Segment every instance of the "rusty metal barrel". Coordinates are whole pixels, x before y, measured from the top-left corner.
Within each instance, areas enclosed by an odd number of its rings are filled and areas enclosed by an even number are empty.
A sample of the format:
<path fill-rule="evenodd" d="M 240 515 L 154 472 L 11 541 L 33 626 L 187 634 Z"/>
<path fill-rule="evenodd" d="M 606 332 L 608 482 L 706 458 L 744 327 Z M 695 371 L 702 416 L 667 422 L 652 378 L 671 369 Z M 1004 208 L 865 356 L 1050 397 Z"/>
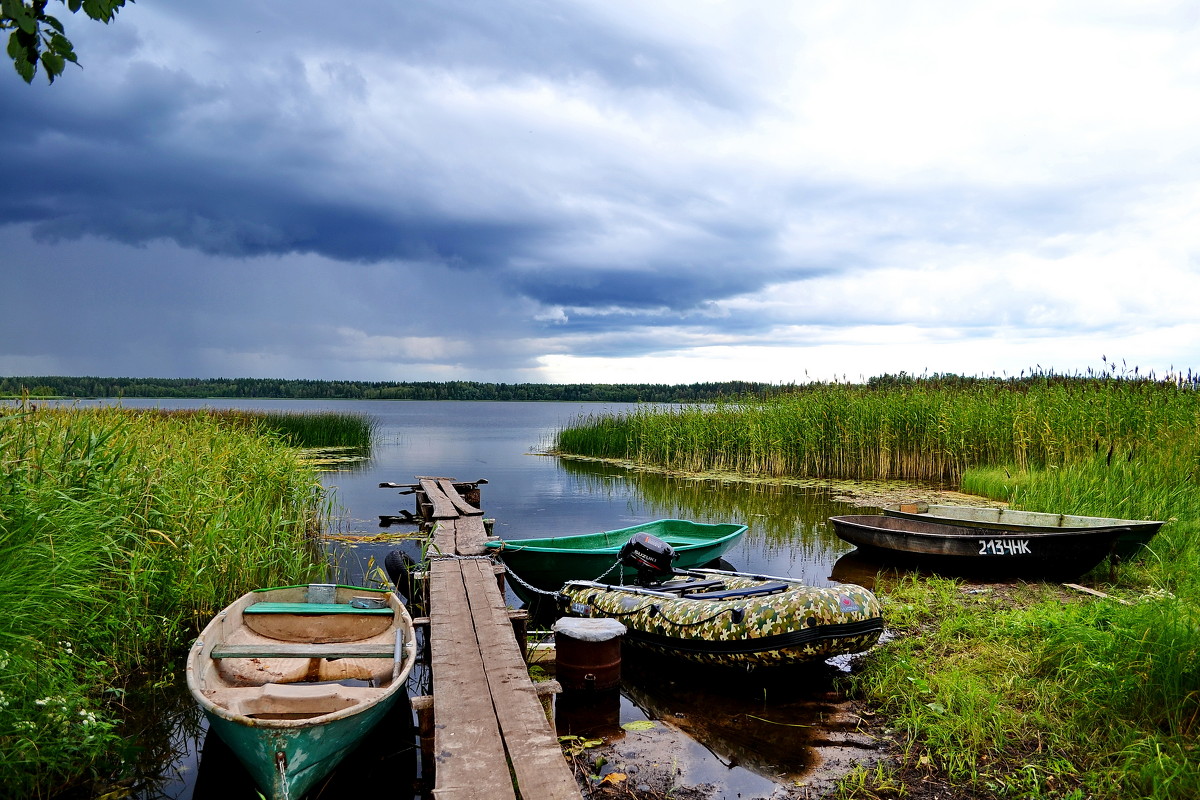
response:
<path fill-rule="evenodd" d="M 565 691 L 610 689 L 619 686 L 621 677 L 621 643 L 627 628 L 618 621 L 604 618 L 562 618 L 555 623 L 556 677 Z"/>

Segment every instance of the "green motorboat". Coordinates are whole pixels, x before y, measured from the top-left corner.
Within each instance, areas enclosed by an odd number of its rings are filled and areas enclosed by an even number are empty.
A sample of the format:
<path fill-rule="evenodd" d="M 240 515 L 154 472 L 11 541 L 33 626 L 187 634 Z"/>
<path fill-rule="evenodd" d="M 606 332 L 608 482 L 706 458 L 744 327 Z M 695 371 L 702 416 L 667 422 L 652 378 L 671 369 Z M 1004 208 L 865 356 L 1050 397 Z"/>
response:
<path fill-rule="evenodd" d="M 636 576 L 636 568 L 617 564 L 621 549 L 636 534 L 645 533 L 669 543 L 678 556 L 675 567 L 685 569 L 702 566 L 721 558 L 745 533 L 748 526 L 731 523 L 700 523 L 686 520 L 664 519 L 614 530 L 585 534 L 521 540 L 517 539 L 488 542 L 487 547 L 498 555 L 515 578 L 518 592 L 522 581 L 542 590 L 555 591 L 571 580 L 604 580 L 610 583 L 621 583 Z"/>

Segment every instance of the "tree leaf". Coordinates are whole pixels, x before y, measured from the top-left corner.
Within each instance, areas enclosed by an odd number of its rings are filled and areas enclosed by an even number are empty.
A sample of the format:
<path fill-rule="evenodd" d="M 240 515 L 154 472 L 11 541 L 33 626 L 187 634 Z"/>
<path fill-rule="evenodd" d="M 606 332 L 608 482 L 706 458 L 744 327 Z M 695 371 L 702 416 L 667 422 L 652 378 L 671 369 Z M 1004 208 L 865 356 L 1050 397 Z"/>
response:
<path fill-rule="evenodd" d="M 14 31 L 9 38 L 6 50 L 8 56 L 15 60 L 25 57 L 25 48 L 23 44 L 20 40 L 17 31 Z"/>
<path fill-rule="evenodd" d="M 56 53 L 47 51 L 42 53 L 40 59 L 50 81 L 52 83 L 54 78 L 63 72 L 65 65 L 65 61 L 63 57 Z"/>
<path fill-rule="evenodd" d="M 49 45 L 51 50 L 64 58 L 73 62 L 77 59 L 74 52 L 72 43 L 64 36 L 55 33 L 50 39 Z"/>
<path fill-rule="evenodd" d="M 16 8 L 20 10 L 11 16 L 21 30 L 29 34 L 33 34 L 37 32 L 38 28 L 38 24 L 37 20 L 22 3 L 17 3 Z"/>
<path fill-rule="evenodd" d="M 24 58 L 19 58 L 14 61 L 14 66 L 19 75 L 28 83 L 32 83 L 36 68 L 35 64 Z"/>

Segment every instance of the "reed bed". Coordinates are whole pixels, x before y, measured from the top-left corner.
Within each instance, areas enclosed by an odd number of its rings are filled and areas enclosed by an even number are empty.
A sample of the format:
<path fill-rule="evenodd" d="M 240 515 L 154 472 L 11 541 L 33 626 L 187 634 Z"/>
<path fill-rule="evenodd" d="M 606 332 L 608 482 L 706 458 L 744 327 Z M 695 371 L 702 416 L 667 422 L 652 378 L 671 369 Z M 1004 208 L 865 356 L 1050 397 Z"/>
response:
<path fill-rule="evenodd" d="M 1167 521 L 1145 559 L 1122 567 L 1114 582 L 1101 567 L 1087 579 L 1112 597 L 1099 599 L 1040 583 L 975 589 L 947 579 L 881 579 L 878 588 L 894 638 L 877 648 L 850 680 L 852 688 L 884 711 L 904 751 L 899 766 L 864 770 L 841 786 L 842 798 L 903 797 L 928 782 L 978 797 L 1183 800 L 1200 796 L 1200 754 L 1195 744 L 1200 715 L 1200 521 L 1200 398 L 1195 381 L 1142 379 L 1135 372 L 1118 377 L 1037 375 L 1021 380 L 897 381 L 868 386 L 830 385 L 803 387 L 784 397 L 660 411 L 642 408 L 623 417 L 587 417 L 557 435 L 558 452 L 634 461 L 680 472 L 736 472 L 749 475 L 935 481 L 1033 510 Z"/>
<path fill-rule="evenodd" d="M 209 413 L 184 415 L 137 413 L 117 408 L 67 409 L 18 404 L 0 407 L 0 596 L 4 604 L 0 631 L 0 796 L 45 797 L 89 779 L 121 777 L 118 750 L 119 697 L 127 680 L 141 673 L 173 670 L 186 644 L 213 613 L 242 591 L 261 585 L 321 578 L 323 570 L 311 537 L 328 510 L 316 474 L 277 436 L 265 436 L 254 426 L 236 426 Z"/>
<path fill-rule="evenodd" d="M 202 416 L 218 421 L 228 426 L 246 428 L 277 435 L 293 446 L 307 448 L 352 448 L 369 452 L 378 425 L 378 421 L 368 415 L 328 411 L 289 411 L 283 412 L 239 409 L 204 409 L 151 409 L 132 412 L 179 418 Z"/>
<path fill-rule="evenodd" d="M 1195 426 L 1200 408 L 1195 391 L 1169 382 L 1082 379 L 1046 381 L 1027 383 L 975 381 L 953 386 L 917 382 L 884 388 L 845 384 L 815 385 L 769 399 L 750 398 L 703 406 L 685 406 L 668 409 L 645 407 L 623 415 L 591 415 L 558 432 L 553 448 L 562 453 L 631 460 L 683 471 L 728 471 L 759 475 L 827 477 L 857 479 L 900 479 L 958 482 L 969 467 L 1008 463 L 1020 470 L 1063 465 L 1098 452 L 1118 451 L 1123 456 L 1164 436 L 1177 436 Z"/>

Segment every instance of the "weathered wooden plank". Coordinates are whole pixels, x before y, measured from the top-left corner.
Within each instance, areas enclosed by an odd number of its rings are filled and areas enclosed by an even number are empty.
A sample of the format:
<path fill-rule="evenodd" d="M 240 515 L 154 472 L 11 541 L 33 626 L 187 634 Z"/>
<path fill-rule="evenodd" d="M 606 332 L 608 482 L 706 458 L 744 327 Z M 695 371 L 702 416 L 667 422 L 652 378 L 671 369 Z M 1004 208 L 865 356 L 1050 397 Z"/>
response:
<path fill-rule="evenodd" d="M 451 479 L 439 479 L 438 484 L 444 493 L 460 514 L 467 515 L 482 515 L 483 511 L 467 502 L 459 493 L 457 486 Z"/>
<path fill-rule="evenodd" d="M 505 750 L 492 700 L 482 677 L 487 672 L 471 613 L 463 613 L 470 608 L 463 577 L 463 565 L 475 562 L 444 559 L 432 562 L 430 581 L 431 650 L 434 688 L 434 711 L 435 797 L 446 800 L 515 800 L 505 756 Z"/>
<path fill-rule="evenodd" d="M 430 478 L 424 478 L 419 481 L 421 489 L 432 506 L 430 517 L 436 520 L 456 518 L 459 514 L 454 505 L 441 488 L 437 480 Z"/>
<path fill-rule="evenodd" d="M 484 560 L 462 561 L 464 580 L 481 651 L 487 655 L 486 678 L 521 797 L 542 800 L 580 800 L 581 793 L 557 743 L 513 633 L 508 610 L 494 578 L 490 565 Z"/>
<path fill-rule="evenodd" d="M 455 551 L 458 555 L 469 556 L 477 556 L 486 554 L 487 550 L 485 544 L 488 540 L 486 529 L 481 516 L 462 516 L 455 521 Z"/>
<path fill-rule="evenodd" d="M 448 556 L 457 554 L 457 519 L 444 519 L 437 522 L 432 533 L 432 541 L 435 548 L 435 553 Z"/>

